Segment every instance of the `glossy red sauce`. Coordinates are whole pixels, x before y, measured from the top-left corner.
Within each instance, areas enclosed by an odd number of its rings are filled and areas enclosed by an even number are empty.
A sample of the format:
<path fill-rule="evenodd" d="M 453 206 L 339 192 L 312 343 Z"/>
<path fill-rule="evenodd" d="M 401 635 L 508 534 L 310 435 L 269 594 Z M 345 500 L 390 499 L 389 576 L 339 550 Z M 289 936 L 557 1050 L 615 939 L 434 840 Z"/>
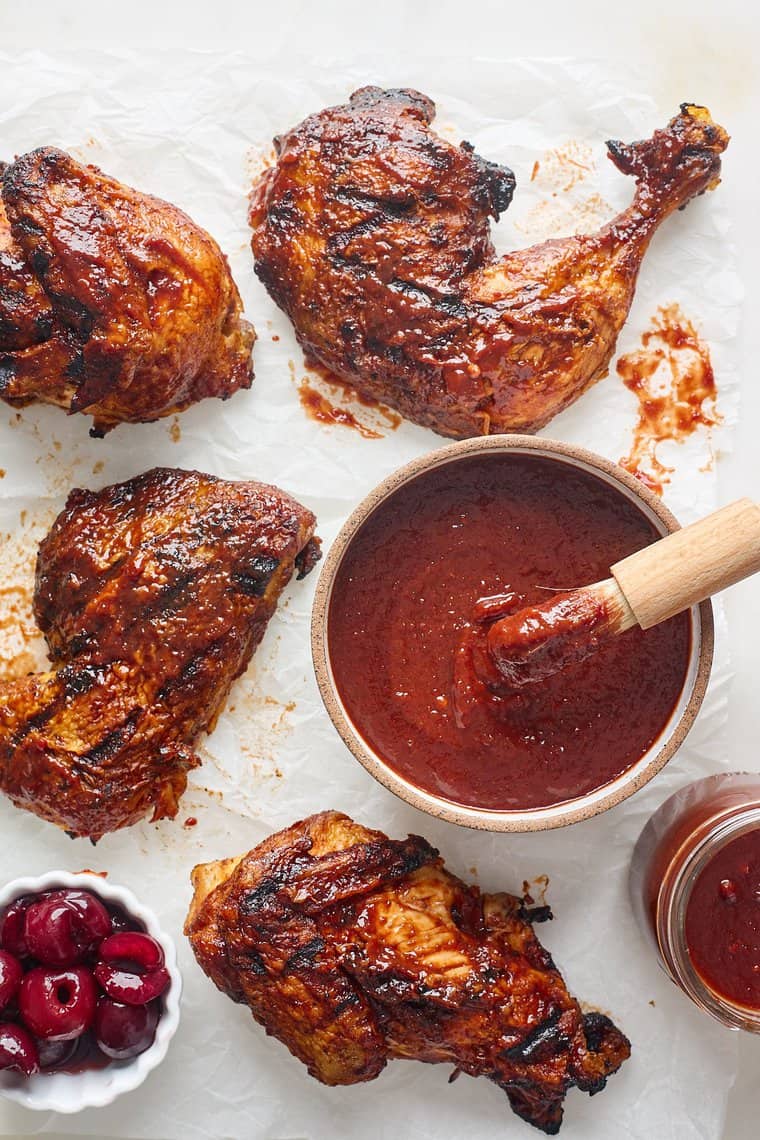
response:
<path fill-rule="evenodd" d="M 735 1003 L 760 1010 L 760 829 L 755 829 L 731 841 L 722 848 L 701 872 L 690 893 L 685 916 L 685 939 L 693 965 L 711 990 Z"/>
<path fill-rule="evenodd" d="M 542 682 L 557 672 L 597 652 L 603 639 L 613 635 L 610 609 L 605 597 L 579 589 L 548 596 L 546 600 L 499 618 L 487 629 L 485 647 L 502 683 L 502 688 L 514 688 Z"/>
<path fill-rule="evenodd" d="M 690 646 L 689 620 L 685 614 L 645 632 L 637 628 L 622 635 L 588 659 L 498 702 L 484 703 L 462 728 L 457 726 L 451 699 L 455 653 L 479 597 L 516 591 L 531 605 L 551 592 L 606 578 L 611 564 L 659 537 L 651 523 L 623 496 L 592 475 L 541 457 L 493 455 L 457 461 L 420 476 L 387 499 L 360 528 L 338 568 L 330 603 L 328 637 L 333 675 L 348 715 L 372 748 L 393 768 L 416 785 L 456 803 L 497 810 L 537 807 L 560 803 L 604 785 L 635 763 L 659 735 L 676 703 L 684 683 Z"/>
<path fill-rule="evenodd" d="M 382 438 L 381 433 L 375 431 L 359 421 L 349 409 L 334 404 L 321 392 L 304 379 L 300 383 L 298 387 L 300 403 L 311 419 L 330 425 L 338 425 L 352 428 L 365 438 L 377 439 Z"/>
<path fill-rule="evenodd" d="M 641 349 L 618 358 L 616 369 L 625 384 L 636 396 L 639 404 L 638 417 L 630 452 L 620 460 L 621 464 L 660 495 L 673 472 L 657 455 L 658 444 L 666 440 L 682 443 L 701 426 L 710 428 L 721 421 L 715 407 L 717 391 L 709 348 L 677 304 L 660 307 L 649 329 L 642 336 Z"/>
<path fill-rule="evenodd" d="M 396 430 L 403 420 L 400 415 L 373 398 L 363 394 L 312 357 L 307 355 L 305 362 L 310 372 L 314 374 L 327 392 L 319 390 L 304 377 L 299 386 L 300 401 L 309 416 L 320 422 L 350 427 L 366 438 L 383 438 L 382 433 L 363 423 L 348 409 L 339 402 L 343 399 L 373 411 L 382 422 L 383 427 Z"/>

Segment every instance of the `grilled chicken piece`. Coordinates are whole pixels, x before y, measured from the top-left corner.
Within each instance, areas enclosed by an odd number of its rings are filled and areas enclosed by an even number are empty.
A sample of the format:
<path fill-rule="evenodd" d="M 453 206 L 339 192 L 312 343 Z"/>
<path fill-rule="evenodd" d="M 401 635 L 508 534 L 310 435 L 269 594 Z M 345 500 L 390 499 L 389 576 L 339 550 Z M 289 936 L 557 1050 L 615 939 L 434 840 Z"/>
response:
<path fill-rule="evenodd" d="M 729 139 L 704 108 L 688 105 L 651 139 L 627 145 L 608 142 L 610 157 L 621 172 L 634 176 L 636 188 L 632 205 L 595 234 L 548 241 L 497 260 L 490 239 L 489 216 L 497 219 L 512 201 L 513 173 L 478 157 L 467 142 L 453 147 L 430 130 L 435 104 L 414 90 L 359 89 L 347 104 L 318 112 L 275 141 L 278 159 L 253 190 L 250 215 L 257 273 L 278 305 L 289 315 L 305 352 L 365 395 L 387 403 L 413 421 L 455 438 L 512 431 L 535 432 L 604 375 L 632 301 L 640 262 L 657 225 L 674 210 L 719 182 L 720 156 Z"/>
<path fill-rule="evenodd" d="M 241 317 L 242 304 L 226 260 L 214 240 L 174 205 L 131 189 L 55 148 L 45 147 L 23 155 L 10 165 L 1 164 L 0 245 L 0 397 L 15 406 L 41 401 L 93 416 L 93 435 L 102 435 L 121 422 L 146 422 L 176 412 L 207 396 L 227 397 L 252 383 L 251 351 L 256 334 Z"/>
<path fill-rule="evenodd" d="M 295 568 L 301 578 L 320 557 L 312 514 L 282 492 L 264 484 L 227 482 L 196 472 L 160 469 L 97 492 L 75 490 L 38 551 L 34 615 L 48 642 L 54 670 L 0 685 L 0 787 L 14 802 L 76 835 L 97 839 L 105 833 L 132 824 L 151 812 L 153 819 L 175 815 L 190 769 L 200 764 L 192 743 L 203 729 L 211 732 L 234 679 L 244 671 Z"/>
<path fill-rule="evenodd" d="M 573 1084 L 593 1095 L 630 1054 L 629 1042 L 605 1015 L 583 1014 L 533 930 L 532 923 L 551 916 L 546 907 L 530 911 L 521 899 L 508 894 L 484 895 L 445 870 L 437 851 L 419 836 L 397 842 L 334 811 L 317 814 L 276 834 L 243 857 L 195 867 L 192 876 L 195 891 L 185 928 L 201 968 L 222 992 L 251 1008 L 254 1018 L 288 1047 L 316 1079 L 331 1086 L 373 1080 L 393 1057 L 451 1064 L 472 1076 L 487 1076 L 505 1090 L 514 1112 L 550 1135 L 560 1130 L 565 1094 Z"/>

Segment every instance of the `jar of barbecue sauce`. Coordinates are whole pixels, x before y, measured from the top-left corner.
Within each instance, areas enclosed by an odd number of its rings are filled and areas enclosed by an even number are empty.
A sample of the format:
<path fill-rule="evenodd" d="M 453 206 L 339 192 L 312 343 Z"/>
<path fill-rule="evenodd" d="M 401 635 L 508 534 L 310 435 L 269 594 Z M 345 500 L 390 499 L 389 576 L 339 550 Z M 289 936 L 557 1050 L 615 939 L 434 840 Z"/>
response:
<path fill-rule="evenodd" d="M 632 903 L 640 925 L 672 980 L 703 1010 L 731 1028 L 760 1033 L 760 774 L 732 773 L 712 776 L 692 783 L 671 796 L 648 821 L 634 849 L 629 881 Z"/>

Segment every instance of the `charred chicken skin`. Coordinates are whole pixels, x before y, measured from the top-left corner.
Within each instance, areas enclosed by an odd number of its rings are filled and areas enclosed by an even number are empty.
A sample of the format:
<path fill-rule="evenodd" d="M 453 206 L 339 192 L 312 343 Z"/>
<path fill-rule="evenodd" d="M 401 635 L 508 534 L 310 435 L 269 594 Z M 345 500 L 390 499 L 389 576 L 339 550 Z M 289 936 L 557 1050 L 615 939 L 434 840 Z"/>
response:
<path fill-rule="evenodd" d="M 120 422 L 149 422 L 210 396 L 225 398 L 252 383 L 253 328 L 241 318 L 242 304 L 226 260 L 214 240 L 175 206 L 130 188 L 55 148 L 45 147 L 23 155 L 10 165 L 1 164 L 0 243 L 0 397 L 15 406 L 41 401 L 93 416 L 93 434 L 102 435 Z"/>
<path fill-rule="evenodd" d="M 605 373 L 633 297 L 640 262 L 657 227 L 670 213 L 719 182 L 720 156 L 729 139 L 704 108 L 688 105 L 651 139 L 631 144 L 608 142 L 609 156 L 620 171 L 635 178 L 633 204 L 595 234 L 548 241 L 497 259 L 490 238 L 490 218 L 497 219 L 510 203 L 515 183 L 512 172 L 476 156 L 469 144 L 450 145 L 431 130 L 435 104 L 414 90 L 358 90 L 347 104 L 316 113 L 276 141 L 277 161 L 253 190 L 250 213 L 256 271 L 276 302 L 290 317 L 304 352 L 365 395 L 383 401 L 414 421 L 453 438 L 539 430 Z"/>
<path fill-rule="evenodd" d="M 303 577 L 320 555 L 312 514 L 282 492 L 264 484 L 227 482 L 195 472 L 159 469 L 97 492 L 76 489 L 39 549 L 34 603 L 36 619 L 47 640 L 54 670 L 0 685 L 0 787 L 14 802 L 76 835 L 97 839 L 105 833 L 132 824 L 151 812 L 153 819 L 175 815 L 190 770 L 200 763 L 192 744 L 201 730 L 211 731 L 234 679 L 244 671 L 275 609 L 279 595 L 295 570 Z"/>
<path fill-rule="evenodd" d="M 528 909 L 524 901 L 510 894 L 482 894 L 447 871 L 437 851 L 419 836 L 395 841 L 336 812 L 323 812 L 274 835 L 245 856 L 196 867 L 192 875 L 195 891 L 185 929 L 201 968 L 222 992 L 251 1008 L 254 1018 L 304 1063 L 313 1077 L 330 1086 L 373 1080 L 391 1058 L 449 1063 L 472 1076 L 487 1076 L 505 1091 L 515 1113 L 551 1135 L 561 1128 L 564 1096 L 572 1085 L 596 1094 L 630 1054 L 629 1042 L 605 1015 L 583 1014 L 533 930 L 532 923 L 551 916 L 547 908 Z"/>

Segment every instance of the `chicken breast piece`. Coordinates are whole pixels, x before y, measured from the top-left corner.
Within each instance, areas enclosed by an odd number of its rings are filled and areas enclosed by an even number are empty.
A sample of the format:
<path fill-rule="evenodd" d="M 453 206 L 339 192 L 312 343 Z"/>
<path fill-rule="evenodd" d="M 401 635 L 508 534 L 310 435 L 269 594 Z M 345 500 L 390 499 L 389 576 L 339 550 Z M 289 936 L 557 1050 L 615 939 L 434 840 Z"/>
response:
<path fill-rule="evenodd" d="M 96 492 L 75 490 L 39 549 L 34 603 L 36 619 L 47 640 L 53 665 L 51 672 L 0 684 L 0 787 L 15 803 L 73 833 L 96 838 L 152 814 L 152 819 L 175 815 L 190 769 L 201 763 L 192 746 L 199 733 L 212 730 L 234 680 L 245 670 L 295 569 L 302 578 L 320 557 L 313 514 L 275 487 L 253 482 L 230 482 L 192 471 L 159 469 Z"/>

